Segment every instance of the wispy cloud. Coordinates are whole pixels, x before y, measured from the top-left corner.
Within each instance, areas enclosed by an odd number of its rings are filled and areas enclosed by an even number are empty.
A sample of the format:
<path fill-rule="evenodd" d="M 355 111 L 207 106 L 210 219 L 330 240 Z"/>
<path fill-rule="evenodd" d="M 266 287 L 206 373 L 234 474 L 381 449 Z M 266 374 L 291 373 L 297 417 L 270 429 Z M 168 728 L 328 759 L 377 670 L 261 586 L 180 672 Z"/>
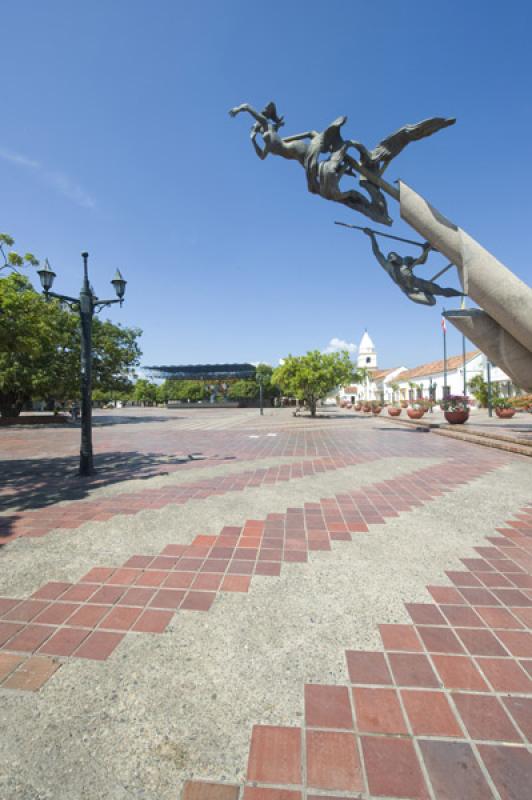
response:
<path fill-rule="evenodd" d="M 32 171 L 51 187 L 64 196 L 81 207 L 91 209 L 95 207 L 95 202 L 85 190 L 63 172 L 49 169 L 40 163 L 21 154 L 13 152 L 0 146 L 0 159 L 14 165 Z"/>
<path fill-rule="evenodd" d="M 333 336 L 328 344 L 324 350 L 325 353 L 330 353 L 342 351 L 348 351 L 349 353 L 353 353 L 357 350 L 357 346 L 353 343 L 348 342 L 342 339 Z"/>

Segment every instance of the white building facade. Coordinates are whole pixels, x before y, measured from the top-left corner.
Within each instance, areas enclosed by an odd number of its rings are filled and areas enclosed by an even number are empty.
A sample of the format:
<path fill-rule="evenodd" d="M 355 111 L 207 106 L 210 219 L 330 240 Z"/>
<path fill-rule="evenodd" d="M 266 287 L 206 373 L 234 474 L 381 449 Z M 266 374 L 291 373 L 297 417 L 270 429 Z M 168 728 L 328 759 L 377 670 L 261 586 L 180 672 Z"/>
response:
<path fill-rule="evenodd" d="M 423 364 L 413 368 L 402 366 L 386 369 L 378 368 L 378 358 L 376 348 L 366 329 L 363 335 L 358 349 L 357 368 L 367 372 L 361 382 L 340 388 L 329 395 L 326 402 L 355 403 L 362 400 L 390 403 L 401 401 L 412 401 L 423 398 L 441 401 L 445 395 L 445 385 L 449 395 L 464 395 L 464 355 L 449 356 L 445 365 L 443 359 Z M 465 352 L 465 371 L 466 393 L 471 394 L 467 386 L 472 378 L 479 375 L 487 382 L 489 368 L 492 383 L 497 384 L 497 392 L 504 396 L 512 396 L 519 392 L 518 388 L 514 387 L 509 377 L 499 368 L 493 365 L 489 366 L 486 356 L 478 350 Z"/>

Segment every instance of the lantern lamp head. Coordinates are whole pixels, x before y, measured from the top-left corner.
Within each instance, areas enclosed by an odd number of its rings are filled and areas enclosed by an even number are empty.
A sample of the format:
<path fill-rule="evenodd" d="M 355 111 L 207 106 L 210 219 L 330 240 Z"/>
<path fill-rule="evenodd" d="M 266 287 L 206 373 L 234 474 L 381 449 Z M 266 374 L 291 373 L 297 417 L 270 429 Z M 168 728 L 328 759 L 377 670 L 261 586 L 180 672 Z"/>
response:
<path fill-rule="evenodd" d="M 51 289 L 56 275 L 56 274 L 50 267 L 48 260 L 46 258 L 44 266 L 38 272 L 38 273 L 42 287 L 46 295 Z"/>
<path fill-rule="evenodd" d="M 123 277 L 120 271 L 117 269 L 114 277 L 111 282 L 113 285 L 117 296 L 122 303 L 125 293 L 127 281 Z"/>

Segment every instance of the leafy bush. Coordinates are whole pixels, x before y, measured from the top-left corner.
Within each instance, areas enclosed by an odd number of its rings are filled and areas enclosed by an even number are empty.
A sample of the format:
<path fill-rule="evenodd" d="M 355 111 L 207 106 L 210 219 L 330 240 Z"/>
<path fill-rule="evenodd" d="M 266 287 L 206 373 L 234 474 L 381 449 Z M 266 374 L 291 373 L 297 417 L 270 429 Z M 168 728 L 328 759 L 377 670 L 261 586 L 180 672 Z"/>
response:
<path fill-rule="evenodd" d="M 440 402 L 440 406 L 443 411 L 453 412 L 456 411 L 465 411 L 469 410 L 469 399 L 467 396 L 459 395 L 449 395 Z"/>

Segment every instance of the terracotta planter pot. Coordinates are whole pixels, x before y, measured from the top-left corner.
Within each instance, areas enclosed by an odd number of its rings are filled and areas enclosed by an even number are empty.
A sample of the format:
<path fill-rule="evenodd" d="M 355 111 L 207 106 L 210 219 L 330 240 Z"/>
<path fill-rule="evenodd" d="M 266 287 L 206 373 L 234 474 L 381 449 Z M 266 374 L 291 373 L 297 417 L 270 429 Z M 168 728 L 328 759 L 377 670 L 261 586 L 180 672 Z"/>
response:
<path fill-rule="evenodd" d="M 407 413 L 410 419 L 421 419 L 425 413 L 424 409 L 421 409 L 407 408 Z"/>
<path fill-rule="evenodd" d="M 453 424 L 463 424 L 468 420 L 469 416 L 469 410 L 456 410 L 454 411 L 444 411 L 444 416 L 448 423 Z"/>
<path fill-rule="evenodd" d="M 371 407 L 369 406 L 363 406 L 362 409 L 363 412 L 366 413 L 370 413 L 371 411 Z"/>
<path fill-rule="evenodd" d="M 511 408 L 500 408 L 496 407 L 495 409 L 496 415 L 500 418 L 505 419 L 513 417 L 515 413 L 515 409 Z"/>
<path fill-rule="evenodd" d="M 372 408 L 372 413 L 375 415 L 377 415 L 381 413 L 382 409 L 382 407 L 374 407 L 376 408 Z"/>
<path fill-rule="evenodd" d="M 388 407 L 388 414 L 393 417 L 397 417 L 401 414 L 402 408 L 398 407 Z"/>
<path fill-rule="evenodd" d="M 360 403 L 356 403 L 354 407 L 354 410 L 358 412 L 361 411 L 362 406 L 361 405 Z"/>

